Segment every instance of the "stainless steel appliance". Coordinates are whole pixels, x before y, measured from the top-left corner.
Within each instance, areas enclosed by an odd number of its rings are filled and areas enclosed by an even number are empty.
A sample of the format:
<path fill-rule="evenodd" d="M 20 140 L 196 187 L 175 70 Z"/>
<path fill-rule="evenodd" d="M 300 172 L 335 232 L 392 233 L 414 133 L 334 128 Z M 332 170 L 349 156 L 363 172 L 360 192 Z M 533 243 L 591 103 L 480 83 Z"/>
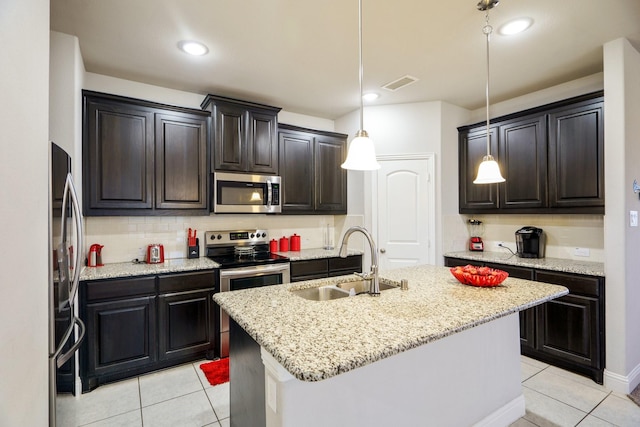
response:
<path fill-rule="evenodd" d="M 56 404 L 57 396 L 62 393 L 76 393 L 76 365 L 74 356 L 84 337 L 85 329 L 83 322 L 77 317 L 76 299 L 84 250 L 82 217 L 71 173 L 71 160 L 67 153 L 55 143 L 51 143 L 50 195 L 49 200 L 50 215 L 49 226 L 49 284 L 48 288 L 49 298 L 49 426 L 56 426 Z"/>
<path fill-rule="evenodd" d="M 290 269 L 289 258 L 270 252 L 268 231 L 257 229 L 257 230 L 215 231 L 205 231 L 206 255 L 220 265 L 217 277 L 220 292 L 233 291 L 243 289 L 287 283 L 290 281 Z M 227 357 L 229 353 L 229 318 L 225 311 L 217 307 L 219 312 L 220 352 L 220 357 Z"/>
<path fill-rule="evenodd" d="M 212 201 L 214 213 L 281 213 L 281 177 L 268 175 L 231 173 L 215 172 L 213 176 L 213 196 Z"/>
<path fill-rule="evenodd" d="M 545 248 L 545 235 L 542 229 L 531 226 L 525 226 L 515 232 L 516 246 L 517 251 L 516 253 L 518 257 L 527 258 L 544 258 Z"/>

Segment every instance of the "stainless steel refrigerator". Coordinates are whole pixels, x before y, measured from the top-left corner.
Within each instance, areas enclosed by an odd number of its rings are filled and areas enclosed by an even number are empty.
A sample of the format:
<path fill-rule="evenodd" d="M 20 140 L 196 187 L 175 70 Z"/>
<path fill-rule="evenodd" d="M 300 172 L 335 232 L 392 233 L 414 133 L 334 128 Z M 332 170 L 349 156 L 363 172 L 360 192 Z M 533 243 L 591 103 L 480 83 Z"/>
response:
<path fill-rule="evenodd" d="M 56 399 L 62 392 L 75 394 L 76 372 L 75 354 L 85 334 L 84 324 L 78 317 L 75 305 L 80 273 L 82 268 L 83 238 L 83 227 L 81 213 L 71 171 L 71 158 L 62 148 L 52 142 L 50 155 L 49 236 L 49 359 L 49 426 L 56 426 Z"/>

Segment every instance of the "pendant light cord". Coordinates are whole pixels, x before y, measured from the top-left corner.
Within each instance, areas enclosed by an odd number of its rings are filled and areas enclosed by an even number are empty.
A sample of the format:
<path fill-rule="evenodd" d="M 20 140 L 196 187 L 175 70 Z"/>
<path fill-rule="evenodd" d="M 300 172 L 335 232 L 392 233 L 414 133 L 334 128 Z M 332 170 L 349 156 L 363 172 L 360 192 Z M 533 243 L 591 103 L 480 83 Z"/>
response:
<path fill-rule="evenodd" d="M 486 109 L 487 149 L 487 158 L 490 159 L 491 158 L 490 149 L 490 120 L 489 109 L 490 79 L 490 62 L 489 58 L 490 46 L 490 36 L 492 32 L 493 28 L 489 23 L 489 9 L 487 9 L 485 16 L 485 25 L 483 28 L 483 32 L 486 36 L 486 73 L 487 77 L 486 84 L 486 89 L 485 93 L 486 97 Z"/>
<path fill-rule="evenodd" d="M 362 0 L 359 0 L 359 78 L 360 100 L 360 131 L 364 131 L 363 120 L 363 111 L 364 107 L 363 102 L 363 72 L 362 37 Z"/>

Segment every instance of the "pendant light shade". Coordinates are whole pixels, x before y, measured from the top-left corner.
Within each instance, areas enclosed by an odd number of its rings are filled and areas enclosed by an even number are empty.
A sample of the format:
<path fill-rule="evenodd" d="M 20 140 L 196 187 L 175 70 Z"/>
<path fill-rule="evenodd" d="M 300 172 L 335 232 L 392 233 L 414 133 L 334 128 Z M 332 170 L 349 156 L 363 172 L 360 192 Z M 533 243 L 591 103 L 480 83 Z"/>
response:
<path fill-rule="evenodd" d="M 489 23 L 489 10 L 496 6 L 500 0 L 481 0 L 477 5 L 478 10 L 486 12 L 485 17 L 486 22 L 482 32 L 486 35 L 486 72 L 487 76 L 485 92 L 486 98 L 486 137 L 487 155 L 483 157 L 483 160 L 479 166 L 477 176 L 473 183 L 476 184 L 489 184 L 505 182 L 505 180 L 501 174 L 499 166 L 497 162 L 490 153 L 490 129 L 489 106 L 489 87 L 490 81 L 489 54 L 490 36 L 493 29 Z"/>
<path fill-rule="evenodd" d="M 363 128 L 363 91 L 362 87 L 363 75 L 362 46 L 362 0 L 359 0 L 359 74 L 360 96 L 360 130 L 356 133 L 355 137 L 350 143 L 346 160 L 340 167 L 350 170 L 376 170 L 380 168 L 380 164 L 377 162 L 374 145 L 367 133 Z"/>
<path fill-rule="evenodd" d="M 342 168 L 350 170 L 376 170 L 380 168 L 380 165 L 377 161 L 373 143 L 364 130 L 360 130 L 350 144 L 348 154 L 346 160 L 341 166 Z"/>

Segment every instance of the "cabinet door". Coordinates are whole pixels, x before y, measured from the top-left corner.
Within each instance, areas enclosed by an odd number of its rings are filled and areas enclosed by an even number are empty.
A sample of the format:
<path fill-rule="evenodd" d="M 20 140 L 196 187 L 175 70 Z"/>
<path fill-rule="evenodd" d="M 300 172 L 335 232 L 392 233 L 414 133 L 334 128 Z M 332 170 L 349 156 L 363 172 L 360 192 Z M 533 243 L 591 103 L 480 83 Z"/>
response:
<path fill-rule="evenodd" d="M 158 317 L 159 339 L 159 354 L 160 360 L 169 360 L 203 353 L 214 349 L 214 322 L 212 298 L 212 292 L 207 290 L 168 294 L 159 295 L 159 312 Z"/>
<path fill-rule="evenodd" d="M 478 168 L 487 151 L 486 140 L 486 128 L 478 128 L 460 133 L 459 138 L 459 213 L 474 213 L 480 210 L 489 210 L 498 208 L 498 184 L 473 184 L 478 172 Z M 491 153 L 498 161 L 498 133 L 496 128 L 491 128 L 490 133 Z"/>
<path fill-rule="evenodd" d="M 603 102 L 591 102 L 551 112 L 549 116 L 549 195 L 550 207 L 604 207 L 604 161 Z"/>
<path fill-rule="evenodd" d="M 235 105 L 224 103 L 217 103 L 214 107 L 214 121 L 213 154 L 213 162 L 215 170 L 238 171 L 245 171 L 247 167 L 246 140 L 246 130 L 247 114 L 246 109 Z"/>
<path fill-rule="evenodd" d="M 284 132 L 280 131 L 279 138 L 280 175 L 282 179 L 282 188 L 281 195 L 283 212 L 302 212 L 309 213 L 313 212 L 314 201 L 313 150 L 313 137 L 308 134 L 297 132 Z"/>
<path fill-rule="evenodd" d="M 277 127 L 277 116 L 274 114 L 263 113 L 249 110 L 248 115 L 248 134 L 247 132 L 248 171 L 258 173 L 278 174 L 278 150 Z"/>
<path fill-rule="evenodd" d="M 346 141 L 338 138 L 323 136 L 319 136 L 315 138 L 314 151 L 314 173 L 315 177 L 314 200 L 314 207 L 316 211 L 321 213 L 342 214 L 347 214 L 347 171 L 340 166 L 345 161 L 345 151 Z"/>
<path fill-rule="evenodd" d="M 113 101 L 103 101 L 87 96 L 84 101 L 83 163 L 84 200 L 85 214 L 99 213 L 103 209 L 149 209 L 153 208 L 154 150 L 154 117 L 152 109 Z"/>
<path fill-rule="evenodd" d="M 510 209 L 517 208 L 537 208 L 546 207 L 547 203 L 546 187 L 547 177 L 547 149 L 545 116 L 538 115 L 508 122 L 500 125 L 500 167 L 506 182 L 500 186 L 500 208 Z"/>
<path fill-rule="evenodd" d="M 159 113 L 155 115 L 156 131 L 155 145 L 156 163 L 156 209 L 207 209 L 207 134 L 208 122 L 206 117 L 196 115 L 172 113 Z"/>
<path fill-rule="evenodd" d="M 319 259 L 296 261 L 292 261 L 290 264 L 290 278 L 291 282 L 309 280 L 328 277 L 328 260 L 326 259 Z"/>
<path fill-rule="evenodd" d="M 537 349 L 542 352 L 569 361 L 596 368 L 600 368 L 600 362 L 598 354 L 598 298 L 575 295 L 568 295 L 543 304 L 539 309 L 540 316 L 538 320 Z"/>
<path fill-rule="evenodd" d="M 156 326 L 156 298 L 151 296 L 134 298 L 86 304 L 86 322 L 87 376 L 95 376 L 120 373 L 130 369 L 153 364 L 157 359 Z"/>

